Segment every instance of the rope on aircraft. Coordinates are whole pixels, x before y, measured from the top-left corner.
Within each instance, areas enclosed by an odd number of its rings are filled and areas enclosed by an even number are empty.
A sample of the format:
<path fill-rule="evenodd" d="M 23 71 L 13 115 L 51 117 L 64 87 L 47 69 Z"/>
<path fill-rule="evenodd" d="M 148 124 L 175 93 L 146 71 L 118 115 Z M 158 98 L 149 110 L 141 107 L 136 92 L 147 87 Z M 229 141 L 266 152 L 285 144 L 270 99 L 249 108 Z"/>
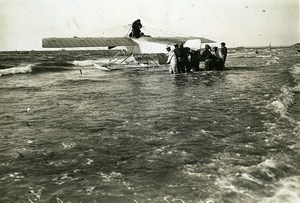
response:
<path fill-rule="evenodd" d="M 131 24 L 129 24 L 127 25 L 113 27 L 105 30 L 100 31 L 100 33 L 104 35 L 117 36 L 123 36 L 125 32 L 126 34 L 128 27 L 131 27 Z"/>
<path fill-rule="evenodd" d="M 154 27 L 150 25 L 146 25 L 145 27 L 142 27 L 149 32 L 154 33 L 158 33 L 158 36 L 164 36 L 175 37 L 184 36 L 183 34 L 170 31 L 165 30 L 155 27 Z M 145 28 L 146 27 L 147 27 L 147 29 Z M 145 34 L 147 34 L 146 32 Z"/>
<path fill-rule="evenodd" d="M 131 28 L 132 24 L 127 24 L 127 25 L 111 27 L 104 30 L 98 31 L 97 34 L 98 36 L 101 32 L 101 35 L 109 36 L 114 37 L 120 36 L 125 37 L 127 37 L 131 31 Z M 150 25 L 146 24 L 146 26 L 143 26 L 142 29 L 143 30 L 145 35 L 152 35 L 168 37 L 174 37 L 183 36 L 183 34 L 178 33 L 161 29 Z"/>

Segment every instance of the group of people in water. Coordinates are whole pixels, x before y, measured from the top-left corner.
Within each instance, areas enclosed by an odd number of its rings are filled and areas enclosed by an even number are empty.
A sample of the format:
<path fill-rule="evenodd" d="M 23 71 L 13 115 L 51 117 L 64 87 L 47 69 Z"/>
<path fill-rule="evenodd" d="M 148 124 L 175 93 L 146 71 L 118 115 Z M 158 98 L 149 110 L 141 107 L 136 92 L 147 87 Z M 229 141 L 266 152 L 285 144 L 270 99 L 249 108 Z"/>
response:
<path fill-rule="evenodd" d="M 188 73 L 192 71 L 190 70 L 196 71 L 200 71 L 200 61 L 205 62 L 205 70 L 225 70 L 225 64 L 227 56 L 227 49 L 223 41 L 221 44 L 220 52 L 217 46 L 212 49 L 207 43 L 203 52 L 201 54 L 200 50 L 193 50 L 188 47 L 184 47 L 183 44 L 175 44 L 173 49 L 169 46 L 167 46 L 168 56 L 167 62 L 170 66 L 168 71 L 172 74 L 183 73 Z"/>

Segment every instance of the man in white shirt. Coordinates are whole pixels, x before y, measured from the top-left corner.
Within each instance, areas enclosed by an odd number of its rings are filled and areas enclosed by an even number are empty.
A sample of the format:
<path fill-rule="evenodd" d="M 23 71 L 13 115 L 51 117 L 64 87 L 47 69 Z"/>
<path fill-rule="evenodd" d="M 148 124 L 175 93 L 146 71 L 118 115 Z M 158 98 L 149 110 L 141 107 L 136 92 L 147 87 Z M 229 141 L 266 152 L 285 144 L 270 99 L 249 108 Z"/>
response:
<path fill-rule="evenodd" d="M 168 52 L 168 55 L 167 64 L 171 65 L 169 67 L 169 72 L 172 74 L 177 74 L 178 70 L 177 72 L 177 59 L 176 55 L 173 48 L 172 50 L 170 46 L 169 46 L 166 48 Z"/>

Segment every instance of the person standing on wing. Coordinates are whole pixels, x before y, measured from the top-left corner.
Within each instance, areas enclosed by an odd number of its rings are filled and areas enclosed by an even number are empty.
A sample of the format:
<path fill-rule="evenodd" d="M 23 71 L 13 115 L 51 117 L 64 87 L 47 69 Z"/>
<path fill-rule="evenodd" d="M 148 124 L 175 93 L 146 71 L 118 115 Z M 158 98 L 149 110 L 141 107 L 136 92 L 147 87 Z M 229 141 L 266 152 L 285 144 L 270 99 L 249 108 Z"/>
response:
<path fill-rule="evenodd" d="M 132 37 L 136 38 L 140 38 L 141 36 L 141 31 L 142 25 L 140 19 L 138 19 L 132 23 Z"/>

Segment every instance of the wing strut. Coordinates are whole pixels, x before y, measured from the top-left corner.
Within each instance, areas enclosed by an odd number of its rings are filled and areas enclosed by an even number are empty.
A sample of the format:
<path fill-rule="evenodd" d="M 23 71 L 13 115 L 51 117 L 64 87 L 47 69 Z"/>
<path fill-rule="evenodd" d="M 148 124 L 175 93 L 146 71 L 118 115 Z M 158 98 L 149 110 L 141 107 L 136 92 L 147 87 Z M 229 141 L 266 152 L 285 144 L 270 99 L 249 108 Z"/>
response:
<path fill-rule="evenodd" d="M 160 67 L 159 66 L 153 58 L 148 54 L 142 54 L 142 57 L 140 58 L 136 57 L 133 52 L 132 54 L 131 52 L 131 54 L 124 59 L 123 59 L 121 63 L 125 62 L 129 57 L 133 56 L 138 63 L 139 66 L 142 66 L 139 64 L 141 64 L 143 59 L 146 60 L 146 64 L 148 65 L 149 64 L 148 62 L 149 58 L 156 66 L 156 67 Z"/>

